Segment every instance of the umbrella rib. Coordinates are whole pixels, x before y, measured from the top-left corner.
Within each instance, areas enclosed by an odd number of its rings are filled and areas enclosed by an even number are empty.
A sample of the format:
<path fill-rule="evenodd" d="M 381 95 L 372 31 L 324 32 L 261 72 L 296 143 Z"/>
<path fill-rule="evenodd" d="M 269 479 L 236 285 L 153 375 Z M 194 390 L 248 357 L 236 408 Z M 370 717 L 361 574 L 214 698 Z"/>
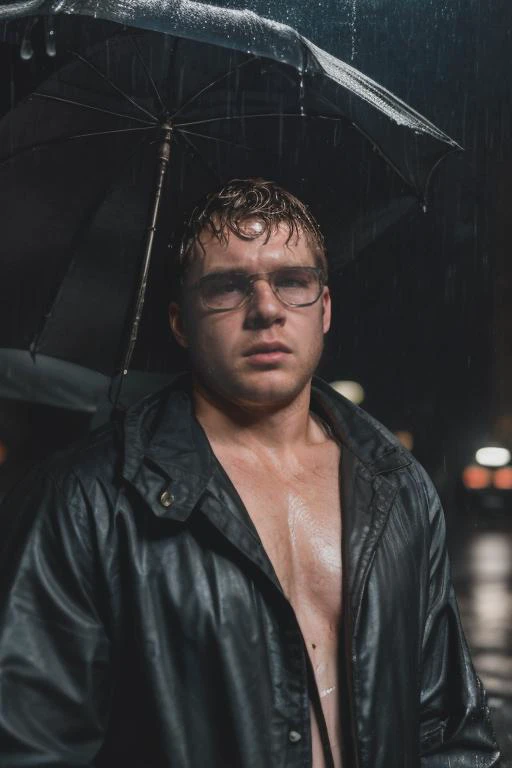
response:
<path fill-rule="evenodd" d="M 108 131 L 104 131 L 70 135 L 61 137 L 57 137 L 37 144 L 33 144 L 23 148 L 12 154 L 0 161 L 0 169 L 24 154 L 37 150 L 41 150 L 52 146 L 58 144 L 80 138 L 84 138 L 112 134 L 136 132 L 153 130 L 158 126 L 149 126 L 147 127 L 140 127 Z"/>
<path fill-rule="evenodd" d="M 177 129 L 178 133 L 180 133 L 215 141 L 219 143 L 223 143 L 235 148 L 239 148 L 244 149 L 251 151 L 258 151 L 256 148 L 245 145 L 232 142 L 228 140 L 191 131 Z"/>
<path fill-rule="evenodd" d="M 131 37 L 132 44 L 135 49 L 138 58 L 142 66 L 161 108 L 163 114 L 167 111 L 164 103 L 160 95 L 159 91 L 147 65 L 143 58 L 142 53 L 138 44 L 135 38 Z"/>
<path fill-rule="evenodd" d="M 399 169 L 398 167 L 388 156 L 382 149 L 378 143 L 373 139 L 362 129 L 356 123 L 352 122 L 352 126 L 370 143 L 373 148 L 390 167 L 405 184 L 411 190 L 415 191 L 413 186 Z"/>
<path fill-rule="evenodd" d="M 343 117 L 334 117 L 322 115 L 301 115 L 297 113 L 260 113 L 262 114 L 248 115 L 235 115 L 210 118 L 178 124 L 177 127 L 185 127 L 223 121 L 240 119 L 245 120 L 260 118 L 276 117 L 283 118 L 312 119 L 321 119 L 342 121 Z"/>
<path fill-rule="evenodd" d="M 159 126 L 148 126 L 146 127 L 137 127 L 131 128 L 110 130 L 104 131 L 97 131 L 75 134 L 70 135 L 62 138 L 61 140 L 72 140 L 80 138 L 84 138 L 115 134 L 136 132 L 141 131 L 145 131 L 154 130 Z"/>
<path fill-rule="evenodd" d="M 176 116 L 203 94 L 236 71 L 249 64 L 260 60 L 260 57 L 253 57 L 235 66 L 205 86 L 192 96 L 171 115 L 171 119 L 174 120 Z"/>
<path fill-rule="evenodd" d="M 76 106 L 86 109 L 103 113 L 111 116 L 120 117 L 148 125 L 155 125 L 156 121 L 145 120 L 123 113 L 114 112 L 103 108 L 72 100 L 36 91 L 31 95 L 42 98 Z"/>
<path fill-rule="evenodd" d="M 194 153 L 201 161 L 205 165 L 207 169 L 210 173 L 215 179 L 217 183 L 220 183 L 220 177 L 210 165 L 207 160 L 203 157 L 201 153 L 189 138 L 181 131 L 177 136 L 177 137 L 181 138 L 187 143 Z"/>
<path fill-rule="evenodd" d="M 80 60 L 88 66 L 112 88 L 136 108 L 151 118 L 154 122 L 158 121 L 157 117 L 144 107 L 137 102 L 118 86 L 106 75 L 91 62 L 80 54 L 74 51 L 74 55 Z"/>

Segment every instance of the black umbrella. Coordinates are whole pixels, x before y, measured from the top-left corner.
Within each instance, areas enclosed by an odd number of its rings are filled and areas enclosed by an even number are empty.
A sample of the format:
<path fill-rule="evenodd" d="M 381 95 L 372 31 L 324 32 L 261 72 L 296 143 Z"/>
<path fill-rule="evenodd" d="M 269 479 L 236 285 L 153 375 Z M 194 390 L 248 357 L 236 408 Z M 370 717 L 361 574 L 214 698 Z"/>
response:
<path fill-rule="evenodd" d="M 111 383 L 109 377 L 96 371 L 78 365 L 41 354 L 34 360 L 29 351 L 16 349 L 2 349 L 0 353 L 0 399 L 19 400 L 44 405 L 97 414 L 98 410 L 102 411 L 95 423 L 108 418 L 108 413 L 111 408 L 106 397 Z M 131 370 L 123 380 L 123 404 L 129 404 L 164 386 L 172 380 L 173 375 L 153 373 Z"/>
<path fill-rule="evenodd" d="M 332 265 L 336 268 L 404 211 L 412 199 L 423 201 L 432 169 L 457 144 L 382 88 L 286 28 L 259 20 L 254 14 L 224 15 L 230 23 L 219 30 L 213 8 L 182 2 L 170 7 L 165 33 L 115 27 L 102 42 L 89 47 L 84 31 L 103 23 L 79 20 L 78 44 L 66 54 L 66 62 L 0 123 L 0 185 L 4 223 L 0 251 L 5 279 L 0 290 L 0 347 L 26 348 L 110 374 L 115 367 L 127 369 L 134 350 L 148 278 L 150 282 L 147 306 L 135 362 L 138 367 L 164 370 L 170 367 L 164 338 L 166 297 L 170 281 L 168 247 L 184 211 L 202 194 L 229 178 L 256 175 L 276 179 L 310 204 L 325 231 Z M 147 14 L 130 21 L 163 28 Z M 182 16 L 172 17 L 178 5 Z"/>

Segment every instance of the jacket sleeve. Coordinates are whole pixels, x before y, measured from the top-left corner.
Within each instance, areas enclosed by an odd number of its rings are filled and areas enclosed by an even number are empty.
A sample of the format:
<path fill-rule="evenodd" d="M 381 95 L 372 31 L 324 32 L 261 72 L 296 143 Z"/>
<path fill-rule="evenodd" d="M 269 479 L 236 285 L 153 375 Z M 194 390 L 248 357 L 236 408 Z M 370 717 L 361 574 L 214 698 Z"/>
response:
<path fill-rule="evenodd" d="M 103 740 L 110 701 L 110 652 L 108 639 L 99 614 L 93 552 L 87 506 L 76 484 L 76 492 L 64 494 L 53 480 L 47 478 L 39 482 L 29 478 L 2 508 L 2 521 L 12 524 L 1 555 L 2 599 L 0 614 L 0 768 L 31 766 L 58 768 L 76 766 L 91 766 Z"/>
<path fill-rule="evenodd" d="M 450 573 L 450 568 L 446 548 L 444 515 L 438 497 L 427 479 L 427 491 L 430 521 L 430 536 L 428 606 L 424 628 L 423 645 L 421 705 L 421 768 L 445 768 L 449 765 L 459 768 L 488 768 L 499 765 L 499 757 L 484 689 L 474 670 L 461 624 Z"/>

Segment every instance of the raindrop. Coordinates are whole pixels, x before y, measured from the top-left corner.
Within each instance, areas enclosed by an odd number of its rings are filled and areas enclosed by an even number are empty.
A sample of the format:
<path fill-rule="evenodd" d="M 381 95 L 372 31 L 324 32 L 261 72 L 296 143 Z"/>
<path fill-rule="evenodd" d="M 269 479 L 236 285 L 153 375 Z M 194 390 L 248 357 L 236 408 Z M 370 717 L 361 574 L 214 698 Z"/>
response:
<path fill-rule="evenodd" d="M 305 116 L 304 104 L 305 90 L 304 81 L 304 77 L 302 72 L 300 76 L 299 89 L 299 107 L 301 116 Z"/>
<path fill-rule="evenodd" d="M 356 45 L 357 23 L 357 0 L 352 0 L 350 25 L 351 31 L 351 62 L 353 62 L 355 58 L 356 52 Z"/>

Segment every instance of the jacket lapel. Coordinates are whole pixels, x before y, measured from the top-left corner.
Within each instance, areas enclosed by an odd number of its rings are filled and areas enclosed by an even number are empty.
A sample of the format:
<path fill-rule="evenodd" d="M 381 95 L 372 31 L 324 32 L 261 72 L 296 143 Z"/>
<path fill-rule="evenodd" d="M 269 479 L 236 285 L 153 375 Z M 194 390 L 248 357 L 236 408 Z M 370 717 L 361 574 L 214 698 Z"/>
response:
<path fill-rule="evenodd" d="M 378 542 L 386 524 L 398 487 L 398 480 L 394 471 L 411 464 L 411 459 L 392 435 L 363 411 L 339 395 L 321 380 L 314 379 L 313 406 L 330 425 L 342 448 L 340 485 L 341 489 L 344 591 L 348 597 L 355 631 L 357 631 L 357 618 L 367 578 Z"/>
<path fill-rule="evenodd" d="M 349 580 L 344 593 L 349 596 L 353 625 L 356 632 L 359 611 L 368 574 L 379 539 L 385 527 L 398 487 L 396 480 L 377 475 L 372 475 L 346 447 L 342 454 L 341 490 L 343 524 L 343 546 L 344 578 Z"/>
<path fill-rule="evenodd" d="M 194 417 L 190 394 L 187 389 L 185 377 L 180 377 L 175 385 L 169 389 L 146 398 L 127 412 L 124 427 L 124 452 L 123 477 L 139 492 L 156 516 L 181 522 L 186 521 L 202 496 L 210 480 L 214 468 L 213 457 L 201 438 L 201 430 Z"/>
<path fill-rule="evenodd" d="M 201 511 L 232 545 L 263 573 L 278 590 L 284 594 L 271 562 L 262 544 L 256 529 L 240 498 L 229 480 L 218 467 L 214 472 L 201 504 Z"/>

